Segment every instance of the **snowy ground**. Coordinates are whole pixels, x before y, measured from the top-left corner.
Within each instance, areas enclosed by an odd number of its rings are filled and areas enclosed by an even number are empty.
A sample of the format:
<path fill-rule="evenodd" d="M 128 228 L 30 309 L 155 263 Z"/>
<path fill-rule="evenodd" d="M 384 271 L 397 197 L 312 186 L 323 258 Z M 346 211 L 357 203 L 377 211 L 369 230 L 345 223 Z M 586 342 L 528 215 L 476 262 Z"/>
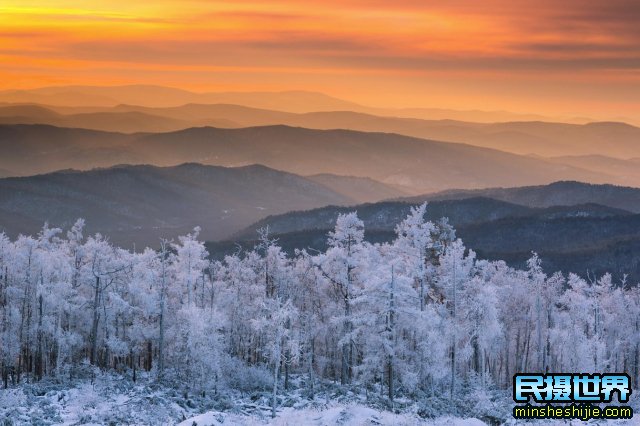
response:
<path fill-rule="evenodd" d="M 178 426 L 215 426 L 240 425 L 244 426 L 257 425 L 289 426 L 298 425 L 328 426 L 335 425 L 355 425 L 359 426 L 372 425 L 399 425 L 444 426 L 487 426 L 487 424 L 475 418 L 464 418 L 442 417 L 435 419 L 423 419 L 411 414 L 395 414 L 385 411 L 380 411 L 358 404 L 337 404 L 329 408 L 321 410 L 307 409 L 298 410 L 290 408 L 283 409 L 275 419 L 271 419 L 267 415 L 257 416 L 230 414 L 213 411 L 192 417 L 182 422 Z M 628 426 L 640 424 L 640 420 L 596 421 L 584 422 L 580 420 L 566 421 L 538 421 L 525 422 L 512 420 L 504 425 L 555 426 L 559 425 L 568 426 L 601 425 L 614 426 Z"/>
<path fill-rule="evenodd" d="M 321 407 L 285 407 L 278 410 L 278 416 L 271 420 L 269 407 L 258 404 L 238 402 L 237 406 L 227 411 L 216 409 L 193 415 L 197 408 L 184 403 L 181 396 L 166 390 L 154 390 L 144 386 L 136 386 L 118 391 L 118 382 L 93 384 L 82 383 L 71 389 L 52 389 L 41 395 L 34 395 L 20 388 L 0 392 L 0 421 L 2 425 L 173 425 L 187 426 L 240 425 L 413 425 L 440 426 L 486 426 L 479 419 L 442 418 L 437 420 L 424 420 L 413 414 L 398 414 L 373 409 L 360 404 L 331 404 Z"/>
<path fill-rule="evenodd" d="M 165 391 L 156 392 L 152 389 L 142 386 L 118 389 L 117 383 L 103 384 L 94 384 L 85 381 L 70 389 L 52 387 L 44 392 L 28 387 L 0 391 L 0 419 L 11 420 L 8 424 L 19 425 L 33 424 L 42 425 L 59 425 L 160 424 L 173 424 L 186 412 L 170 398 Z"/>
<path fill-rule="evenodd" d="M 179 426 L 193 426 L 195 422 L 197 426 L 240 425 L 272 425 L 276 426 L 295 425 L 312 425 L 316 426 L 345 425 L 394 425 L 457 426 L 486 426 L 484 422 L 476 419 L 442 418 L 435 420 L 425 420 L 411 414 L 397 414 L 377 410 L 358 404 L 337 404 L 325 409 L 304 409 L 286 408 L 281 411 L 275 419 L 270 419 L 265 412 L 264 416 L 228 414 L 212 411 L 190 418 L 179 424 Z"/>
<path fill-rule="evenodd" d="M 178 425 L 182 426 L 265 425 L 283 426 L 288 425 L 413 425 L 436 426 L 487 426 L 485 422 L 475 418 L 441 417 L 434 419 L 423 419 L 410 407 L 395 413 L 367 406 L 365 401 L 342 399 L 334 400 L 323 397 L 310 401 L 293 392 L 287 396 L 288 403 L 279 408 L 276 419 L 271 419 L 268 398 L 255 399 L 248 395 L 233 397 L 217 395 L 188 395 L 171 388 L 159 386 L 143 378 L 136 385 L 127 377 L 99 374 L 95 377 L 76 380 L 70 387 L 69 383 L 43 382 L 0 391 L 0 425 Z M 528 424 L 535 426 L 568 425 L 584 425 L 582 421 L 566 422 L 548 422 L 536 421 Z M 625 426 L 640 424 L 637 420 L 609 422 L 610 425 Z M 523 424 L 511 420 L 508 425 Z M 602 422 L 591 422 L 587 424 L 606 424 Z"/>

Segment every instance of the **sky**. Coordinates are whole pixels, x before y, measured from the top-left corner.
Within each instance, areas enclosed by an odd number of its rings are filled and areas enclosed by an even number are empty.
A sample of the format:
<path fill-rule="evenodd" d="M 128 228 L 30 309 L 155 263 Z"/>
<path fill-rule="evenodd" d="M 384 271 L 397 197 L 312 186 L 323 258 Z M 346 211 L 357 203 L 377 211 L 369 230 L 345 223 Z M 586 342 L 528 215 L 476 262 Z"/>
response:
<path fill-rule="evenodd" d="M 401 0 L 221 1 L 199 0 L 61 0 L 57 1 L 1 0 L 0 5 L 0 90 L 74 84 L 88 85 L 157 84 L 201 91 L 313 90 L 372 106 L 389 107 L 430 107 L 493 110 L 597 117 L 640 117 L 640 2 L 636 0 L 508 0 Z"/>

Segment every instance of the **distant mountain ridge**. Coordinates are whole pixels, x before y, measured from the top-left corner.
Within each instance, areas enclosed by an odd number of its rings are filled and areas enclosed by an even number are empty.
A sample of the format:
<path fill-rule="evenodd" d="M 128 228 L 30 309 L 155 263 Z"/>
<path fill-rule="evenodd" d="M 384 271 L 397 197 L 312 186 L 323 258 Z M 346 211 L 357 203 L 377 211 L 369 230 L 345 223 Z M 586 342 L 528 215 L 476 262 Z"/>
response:
<path fill-rule="evenodd" d="M 296 113 L 279 110 L 250 107 L 234 104 L 200 104 L 190 103 L 181 106 L 157 108 L 121 104 L 113 107 L 96 108 L 56 107 L 45 107 L 38 105 L 0 105 L 0 124 L 46 124 L 64 127 L 80 127 L 89 129 L 130 133 L 141 132 L 165 132 L 182 130 L 191 127 L 209 126 L 229 128 L 282 125 L 318 129 L 348 129 L 357 131 L 394 133 L 419 138 L 469 144 L 524 155 L 532 154 L 549 157 L 585 155 L 601 155 L 603 146 L 607 146 L 607 156 L 625 160 L 640 153 L 640 128 L 623 123 L 603 122 L 577 124 L 537 121 L 519 121 L 484 123 L 470 122 L 448 119 L 420 119 L 378 115 L 350 110 L 315 111 L 302 113 Z"/>
<path fill-rule="evenodd" d="M 202 226 L 202 238 L 215 239 L 227 237 L 232 233 L 269 214 L 283 213 L 291 209 L 307 209 L 332 204 L 354 204 L 353 200 L 309 179 L 257 165 L 234 168 L 184 164 L 176 167 L 134 166 L 120 166 L 83 172 L 65 171 L 29 177 L 0 179 L 0 229 L 14 236 L 19 233 L 36 234 L 46 221 L 52 226 L 70 227 L 77 218 L 86 218 L 88 233 L 100 232 L 119 243 L 157 246 L 160 237 L 171 238 L 190 232 L 195 226 Z"/>
<path fill-rule="evenodd" d="M 128 104 L 152 107 L 171 107 L 192 103 L 218 103 L 239 104 L 251 107 L 293 112 L 334 111 L 351 111 L 399 117 L 427 119 L 453 119 L 465 121 L 487 122 L 508 121 L 530 121 L 534 120 L 570 122 L 579 124 L 593 120 L 589 119 L 568 117 L 547 117 L 537 114 L 526 114 L 501 111 L 457 110 L 438 108 L 389 108 L 371 107 L 334 97 L 323 93 L 301 90 L 266 92 L 205 92 L 199 93 L 170 87 L 149 85 L 127 85 L 123 86 L 55 86 L 24 90 L 10 90 L 0 91 L 0 103 L 36 103 L 40 104 L 72 107 L 79 106 L 92 106 L 111 107 L 121 104 Z"/>
<path fill-rule="evenodd" d="M 170 107 L 192 103 L 222 103 L 241 104 L 259 108 L 278 109 L 294 112 L 299 112 L 354 109 L 365 108 L 357 104 L 317 92 L 298 90 L 266 92 L 206 92 L 198 93 L 186 90 L 162 86 L 146 85 L 127 85 L 123 86 L 56 86 L 25 90 L 14 90 L 0 91 L 0 102 L 13 103 L 33 103 L 75 107 L 76 106 L 111 107 L 123 104 L 149 106 Z"/>
<path fill-rule="evenodd" d="M 602 155 L 573 155 L 550 158 L 546 158 L 545 160 L 559 163 L 603 173 L 614 176 L 615 180 L 608 183 L 614 183 L 619 185 L 640 187 L 640 158 L 631 158 L 623 160 L 609 157 Z"/>
<path fill-rule="evenodd" d="M 433 141 L 386 133 L 369 133 L 346 130 L 316 130 L 279 125 L 236 129 L 192 128 L 176 132 L 153 134 L 126 134 L 36 125 L 0 125 L 0 166 L 26 175 L 70 168 L 108 167 L 117 164 L 151 164 L 167 166 L 190 162 L 224 166 L 238 166 L 256 164 L 301 175 L 328 174 L 370 178 L 408 193 L 423 193 L 454 187 L 478 188 L 499 186 L 508 183 L 516 185 L 542 184 L 559 180 L 606 181 L 608 176 L 582 169 L 537 159 L 469 145 Z"/>
<path fill-rule="evenodd" d="M 636 213 L 640 213 L 640 188 L 626 187 L 607 184 L 598 185 L 572 181 L 560 181 L 547 185 L 501 188 L 493 188 L 474 190 L 448 190 L 433 194 L 404 198 L 403 200 L 409 202 L 420 202 L 430 200 L 440 200 L 479 197 L 486 197 L 531 207 L 571 206 L 576 204 L 595 203 L 614 208 L 622 209 Z"/>

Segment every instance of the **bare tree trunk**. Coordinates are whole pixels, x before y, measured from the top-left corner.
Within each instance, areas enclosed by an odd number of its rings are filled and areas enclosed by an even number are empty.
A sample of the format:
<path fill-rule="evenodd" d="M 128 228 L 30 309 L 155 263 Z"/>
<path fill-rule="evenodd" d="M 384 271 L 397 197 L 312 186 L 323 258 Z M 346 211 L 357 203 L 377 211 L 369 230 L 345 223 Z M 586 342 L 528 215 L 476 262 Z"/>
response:
<path fill-rule="evenodd" d="M 392 266 L 392 276 L 390 285 L 389 306 L 388 331 L 391 351 L 393 351 L 395 347 L 395 302 L 394 300 L 395 286 L 393 268 Z M 394 398 L 394 354 L 393 352 L 388 355 L 388 394 L 389 400 L 393 402 Z"/>
<path fill-rule="evenodd" d="M 314 370 L 313 366 L 314 362 L 315 340 L 314 338 L 311 338 L 310 345 L 309 344 L 308 363 L 309 387 L 311 392 L 311 396 L 313 399 L 315 392 L 315 387 Z"/>
<path fill-rule="evenodd" d="M 91 336 L 90 358 L 90 362 L 92 365 L 96 365 L 97 359 L 97 339 L 99 320 L 99 312 L 98 308 L 100 296 L 100 277 L 96 275 L 95 291 L 94 295 L 93 310 L 93 316 Z"/>
<path fill-rule="evenodd" d="M 38 380 L 41 380 L 43 375 L 43 347 L 42 349 L 43 341 L 42 319 L 43 313 L 43 297 L 41 293 L 38 299 L 39 311 L 37 339 L 37 345 L 35 365 L 35 374 Z"/>
<path fill-rule="evenodd" d="M 276 359 L 274 363 L 273 380 L 274 380 L 273 384 L 272 397 L 272 410 L 271 417 L 274 418 L 276 417 L 277 398 L 278 382 L 281 353 L 280 339 L 278 337 L 278 346 L 276 350 Z"/>
<path fill-rule="evenodd" d="M 351 311 L 350 302 L 346 296 L 344 301 L 345 305 L 345 320 L 343 326 L 343 331 L 345 340 L 349 336 L 348 342 L 344 342 L 342 346 L 342 352 L 341 375 L 341 384 L 344 385 L 349 383 L 350 371 L 350 356 L 351 358 L 350 349 L 350 319 Z"/>
<path fill-rule="evenodd" d="M 151 340 L 147 340 L 147 351 L 146 370 L 149 371 L 152 369 L 152 361 L 153 351 L 152 344 Z"/>
<path fill-rule="evenodd" d="M 132 373 L 132 379 L 134 383 L 136 382 L 137 378 L 136 370 L 137 364 L 136 356 L 131 351 L 131 359 L 133 372 Z"/>
<path fill-rule="evenodd" d="M 25 335 L 24 337 L 25 321 L 26 320 L 27 335 L 30 323 L 30 300 L 31 296 L 30 291 L 31 284 L 30 279 L 31 257 L 29 257 L 28 266 L 25 283 L 24 296 L 21 311 L 21 316 L 19 336 L 19 345 L 18 350 L 19 354 L 17 371 L 16 375 L 18 384 L 20 381 L 21 373 L 26 361 L 27 350 L 25 350 Z M 29 339 L 27 338 L 27 344 Z"/>
<path fill-rule="evenodd" d="M 160 318 L 159 325 L 160 329 L 159 338 L 159 343 L 158 352 L 159 350 L 158 360 L 159 376 L 161 380 L 163 379 L 164 369 L 164 335 L 165 331 L 164 318 L 165 317 L 164 312 L 164 297 L 161 298 Z"/>
<path fill-rule="evenodd" d="M 159 322 L 158 363 L 159 373 L 159 379 L 162 380 L 164 375 L 164 350 L 165 328 L 165 302 L 167 282 L 166 276 L 167 248 L 167 241 L 163 239 L 161 242 L 161 267 L 162 269 L 161 284 L 160 305 Z"/>
<path fill-rule="evenodd" d="M 450 390 L 450 399 L 452 399 L 455 392 L 456 366 L 456 349 L 457 339 L 456 332 L 457 288 L 456 264 L 454 256 L 454 264 L 453 289 L 452 324 L 453 329 L 452 332 L 451 359 L 451 367 Z"/>

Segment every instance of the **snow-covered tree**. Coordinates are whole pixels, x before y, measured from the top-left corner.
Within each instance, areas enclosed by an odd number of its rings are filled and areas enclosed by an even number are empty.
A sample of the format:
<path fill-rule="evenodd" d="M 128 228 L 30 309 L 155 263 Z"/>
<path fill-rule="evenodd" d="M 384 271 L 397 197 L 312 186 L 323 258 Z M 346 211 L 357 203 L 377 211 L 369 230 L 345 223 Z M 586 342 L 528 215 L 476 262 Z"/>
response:
<path fill-rule="evenodd" d="M 359 276 L 362 268 L 361 258 L 365 249 L 364 238 L 364 225 L 355 212 L 338 216 L 335 230 L 329 234 L 328 240 L 329 248 L 325 254 L 318 256 L 317 263 L 323 276 L 332 288 L 337 302 L 343 306 L 343 312 L 336 316 L 336 320 L 342 323 L 340 343 L 341 347 L 341 361 L 340 376 L 342 384 L 350 383 L 353 375 L 354 356 L 353 313 L 353 300 L 362 288 L 362 281 Z"/>
<path fill-rule="evenodd" d="M 296 251 L 291 257 L 264 231 L 255 249 L 234 253 L 217 262 L 209 258 L 204 243 L 198 240 L 198 228 L 173 244 L 161 239 L 158 248 L 135 252 L 114 247 L 105 236 L 84 236 L 84 222 L 80 219 L 66 232 L 45 225 L 39 234 L 11 239 L 0 232 L 0 366 L 4 388 L 16 385 L 22 380 L 38 380 L 46 376 L 73 377 L 86 363 L 136 379 L 140 369 L 187 392 L 208 393 L 229 385 L 239 390 L 269 389 L 272 413 L 276 411 L 281 383 L 286 392 L 300 377 L 311 394 L 332 379 L 354 391 L 376 389 L 389 399 L 449 396 L 451 406 L 460 404 L 468 389 L 509 389 L 515 372 L 628 372 L 636 384 L 640 366 L 640 291 L 634 283 L 616 282 L 610 274 L 598 277 L 544 273 L 540 259 L 534 253 L 524 269 L 510 268 L 505 262 L 477 259 L 473 251 L 467 249 L 446 220 L 427 222 L 425 204 L 414 208 L 396 228 L 396 238 L 388 244 L 371 244 L 364 240 L 364 224 L 355 213 L 339 215 L 325 252 Z"/>

